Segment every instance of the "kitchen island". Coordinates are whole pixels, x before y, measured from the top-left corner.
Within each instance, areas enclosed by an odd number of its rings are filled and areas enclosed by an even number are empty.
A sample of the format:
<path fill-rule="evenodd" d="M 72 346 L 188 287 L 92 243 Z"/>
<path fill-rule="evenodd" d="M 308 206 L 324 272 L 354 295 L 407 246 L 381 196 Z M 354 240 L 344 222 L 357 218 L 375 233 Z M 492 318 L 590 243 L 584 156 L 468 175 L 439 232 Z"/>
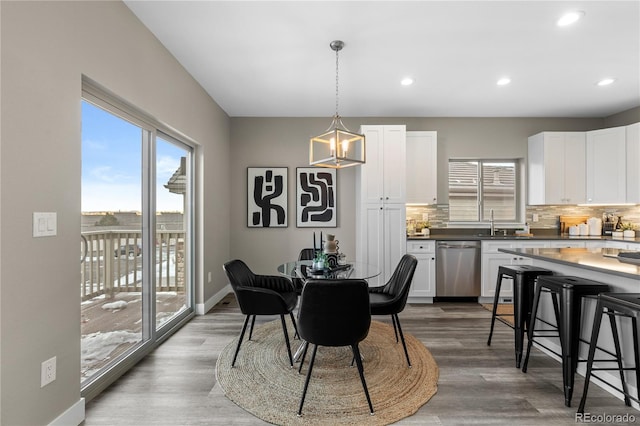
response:
<path fill-rule="evenodd" d="M 607 248 L 530 248 L 528 249 L 500 249 L 499 251 L 524 257 L 530 259 L 533 265 L 553 270 L 556 275 L 575 276 L 597 281 L 610 286 L 612 292 L 640 293 L 640 265 L 618 261 L 617 256 L 618 250 Z M 633 365 L 633 344 L 632 331 L 629 321 L 622 320 L 620 334 L 622 357 L 626 365 Z M 581 338 L 588 342 L 590 340 L 596 304 L 596 298 L 584 300 L 581 328 Z M 540 302 L 538 316 L 551 323 L 555 323 L 550 295 L 542 295 Z M 613 352 L 612 333 L 607 321 L 603 321 L 599 339 L 599 345 Z M 606 372 L 602 371 L 598 374 L 615 386 L 620 387 L 621 383 L 616 371 Z M 541 339 L 544 345 L 560 354 L 558 338 Z M 629 389 L 633 395 L 637 395 L 638 385 L 633 374 L 627 374 L 626 378 Z M 597 380 L 591 381 L 621 399 L 623 395 Z M 586 360 L 588 353 L 588 344 L 580 344 L 579 360 Z M 584 376 L 586 372 L 586 363 L 580 362 L 577 372 Z M 537 348 L 559 361 L 559 357 L 542 347 Z M 529 364 L 529 374 L 535 374 L 535 361 Z M 638 403 L 632 403 L 636 409 L 640 409 Z M 576 389 L 577 395 L 581 394 L 581 389 Z"/>
<path fill-rule="evenodd" d="M 600 281 L 611 286 L 615 291 L 626 292 L 640 292 L 640 265 L 631 263 L 622 262 L 618 260 L 617 255 L 621 250 L 613 248 L 531 248 L 529 249 L 499 249 L 498 251 L 533 259 L 533 264 L 553 270 L 564 275 L 573 275 Z"/>

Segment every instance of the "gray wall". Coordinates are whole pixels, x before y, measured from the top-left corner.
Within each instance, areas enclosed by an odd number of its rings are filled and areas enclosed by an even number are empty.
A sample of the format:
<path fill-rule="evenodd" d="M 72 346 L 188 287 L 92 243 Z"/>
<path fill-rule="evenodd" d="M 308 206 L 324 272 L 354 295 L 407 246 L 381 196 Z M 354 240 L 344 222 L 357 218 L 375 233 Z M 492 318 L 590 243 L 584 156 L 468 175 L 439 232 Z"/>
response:
<path fill-rule="evenodd" d="M 323 131 L 330 125 L 330 119 L 309 118 L 231 118 L 231 147 L 232 168 L 231 175 L 231 207 L 233 214 L 231 218 L 232 237 L 231 242 L 231 256 L 245 260 L 255 273 L 275 274 L 277 264 L 296 258 L 302 247 L 311 247 L 313 243 L 313 232 L 334 233 L 341 242 L 340 247 L 342 252 L 355 255 L 354 186 L 355 172 L 354 168 L 337 170 L 337 203 L 338 207 L 337 228 L 296 228 L 295 211 L 295 177 L 296 167 L 308 167 L 309 153 L 309 138 L 315 134 Z M 247 167 L 259 167 L 262 166 L 288 166 L 288 228 L 247 228 Z"/>
<path fill-rule="evenodd" d="M 0 280 L 0 423 L 6 425 L 46 425 L 80 400 L 80 272 L 78 258 L 81 222 L 80 209 L 81 158 L 80 117 L 81 78 L 84 74 L 149 114 L 187 135 L 199 144 L 196 153 L 200 175 L 196 191 L 203 198 L 196 215 L 198 226 L 197 303 L 203 303 L 227 283 L 220 266 L 229 256 L 229 119 L 122 2 L 15 2 L 1 1 L 1 141 Z M 32 238 L 32 215 L 33 211 L 58 212 L 58 233 L 56 237 Z M 57 380 L 40 389 L 40 363 L 53 356 L 57 356 Z M 211 285 L 201 281 L 210 270 L 213 276 Z"/>
<path fill-rule="evenodd" d="M 232 159 L 231 196 L 232 217 L 231 222 L 232 233 L 231 255 L 245 260 L 256 272 L 273 274 L 277 265 L 285 260 L 296 258 L 300 248 L 312 245 L 312 228 L 296 228 L 295 215 L 295 168 L 308 166 L 309 138 L 325 130 L 330 125 L 330 118 L 231 118 Z M 350 130 L 357 130 L 361 124 L 405 124 L 408 131 L 433 130 L 438 131 L 438 200 L 447 200 L 447 181 L 448 159 L 455 157 L 525 158 L 527 153 L 527 137 L 541 131 L 590 130 L 603 127 L 603 119 L 551 118 L 348 118 L 343 121 Z M 246 202 L 246 168 L 257 166 L 287 166 L 289 170 L 289 223 L 288 228 L 259 229 L 247 227 Z M 335 234 L 340 241 L 341 250 L 349 256 L 355 256 L 355 168 L 338 170 L 338 227 L 321 229 Z"/>
<path fill-rule="evenodd" d="M 621 126 L 635 123 L 640 121 L 640 106 L 632 109 L 604 118 L 604 128 Z"/>

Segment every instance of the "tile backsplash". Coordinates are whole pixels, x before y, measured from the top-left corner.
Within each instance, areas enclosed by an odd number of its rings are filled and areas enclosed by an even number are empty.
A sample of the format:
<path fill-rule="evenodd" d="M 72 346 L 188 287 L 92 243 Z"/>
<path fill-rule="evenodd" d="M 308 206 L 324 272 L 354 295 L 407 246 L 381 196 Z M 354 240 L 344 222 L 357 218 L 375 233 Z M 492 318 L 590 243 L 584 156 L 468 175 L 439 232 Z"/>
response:
<path fill-rule="evenodd" d="M 623 222 L 631 222 L 640 227 L 640 205 L 628 206 L 592 206 L 560 205 L 556 206 L 548 205 L 542 206 L 526 206 L 526 220 L 530 225 L 531 228 L 545 229 L 557 229 L 559 225 L 559 215 L 582 215 L 601 218 L 603 213 L 612 213 L 623 218 Z M 449 220 L 449 205 L 430 205 L 428 206 L 407 206 L 407 219 L 423 220 L 427 214 L 432 228 L 447 228 Z M 538 221 L 533 223 L 533 215 L 538 214 Z"/>

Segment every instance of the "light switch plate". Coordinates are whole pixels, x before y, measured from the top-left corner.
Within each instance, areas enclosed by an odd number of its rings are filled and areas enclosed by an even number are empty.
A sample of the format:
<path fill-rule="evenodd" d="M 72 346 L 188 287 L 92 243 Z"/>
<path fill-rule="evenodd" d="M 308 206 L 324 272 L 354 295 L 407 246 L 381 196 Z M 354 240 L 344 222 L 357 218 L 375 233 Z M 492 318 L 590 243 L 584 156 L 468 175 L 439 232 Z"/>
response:
<path fill-rule="evenodd" d="M 33 237 L 40 237 L 53 236 L 57 235 L 57 212 L 33 212 Z"/>

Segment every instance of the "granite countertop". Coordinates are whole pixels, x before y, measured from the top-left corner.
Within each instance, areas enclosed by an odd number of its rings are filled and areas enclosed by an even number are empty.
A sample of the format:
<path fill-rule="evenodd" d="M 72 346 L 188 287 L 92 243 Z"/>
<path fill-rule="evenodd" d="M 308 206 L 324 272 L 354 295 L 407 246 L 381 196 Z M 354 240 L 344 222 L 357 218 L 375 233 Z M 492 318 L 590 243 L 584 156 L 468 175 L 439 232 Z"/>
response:
<path fill-rule="evenodd" d="M 618 249 L 604 248 L 605 249 L 575 248 L 534 248 L 532 249 L 499 249 L 498 251 L 511 254 L 521 255 L 525 257 L 562 264 L 575 267 L 608 273 L 631 279 L 640 280 L 640 265 L 624 262 L 620 262 L 617 258 Z"/>
<path fill-rule="evenodd" d="M 587 241 L 616 241 L 628 243 L 635 243 L 640 244 L 640 238 L 626 238 L 622 239 L 618 238 L 615 239 L 610 236 L 576 236 L 560 235 L 553 233 L 534 233 L 533 236 L 501 235 L 492 236 L 475 233 L 452 233 L 440 234 L 432 232 L 429 236 L 423 236 L 418 234 L 406 236 L 407 240 L 493 240 L 555 240 L 578 241 L 582 240 Z"/>

